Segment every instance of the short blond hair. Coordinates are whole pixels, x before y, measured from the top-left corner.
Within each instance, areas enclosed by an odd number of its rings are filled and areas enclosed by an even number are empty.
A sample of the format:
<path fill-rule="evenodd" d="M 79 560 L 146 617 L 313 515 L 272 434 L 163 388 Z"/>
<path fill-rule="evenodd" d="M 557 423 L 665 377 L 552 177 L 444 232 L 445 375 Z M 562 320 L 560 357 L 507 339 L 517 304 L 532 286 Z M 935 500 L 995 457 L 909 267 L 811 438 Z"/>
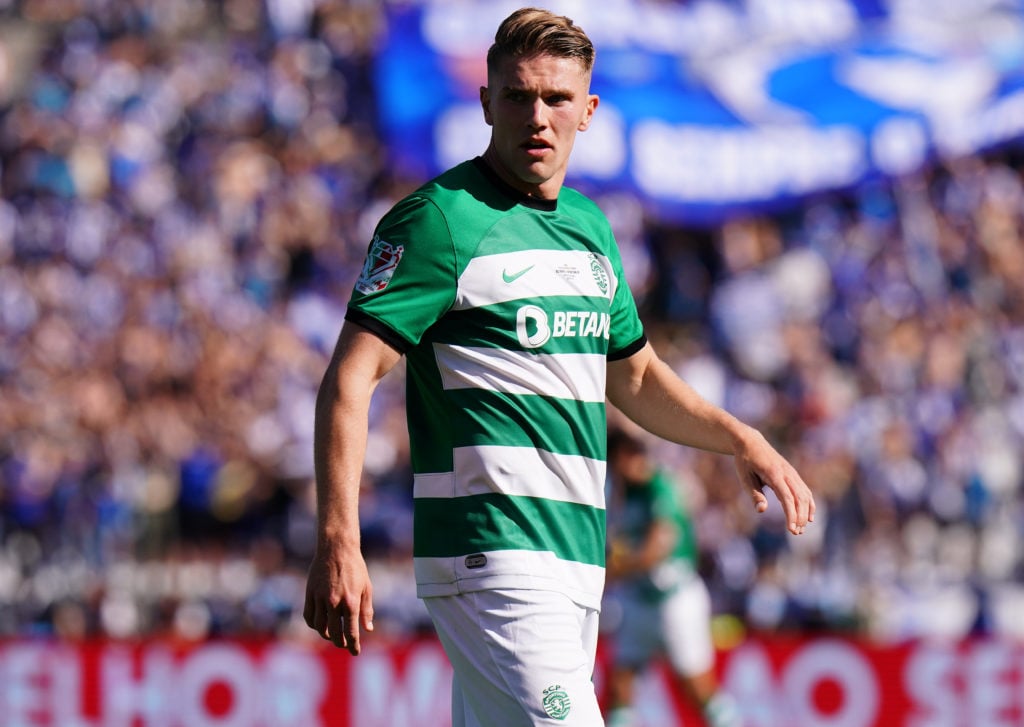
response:
<path fill-rule="evenodd" d="M 544 54 L 562 58 L 570 58 L 578 61 L 586 73 L 592 72 L 595 55 L 595 48 L 586 33 L 569 18 L 541 9 L 529 7 L 519 9 L 507 17 L 497 29 L 494 42 L 487 54 L 487 66 L 489 74 L 495 72 L 502 61 L 507 58 L 526 58 Z"/>

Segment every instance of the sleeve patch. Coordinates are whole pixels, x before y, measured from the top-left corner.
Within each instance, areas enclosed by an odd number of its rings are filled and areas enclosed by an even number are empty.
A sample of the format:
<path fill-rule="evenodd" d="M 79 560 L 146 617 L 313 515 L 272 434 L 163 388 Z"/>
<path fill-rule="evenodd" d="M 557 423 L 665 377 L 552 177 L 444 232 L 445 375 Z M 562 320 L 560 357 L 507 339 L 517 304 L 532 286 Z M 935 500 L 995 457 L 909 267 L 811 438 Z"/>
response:
<path fill-rule="evenodd" d="M 362 294 L 370 294 L 382 291 L 387 287 L 404 253 L 404 245 L 394 245 L 382 239 L 377 234 L 372 241 L 360 275 L 355 284 L 355 289 Z"/>

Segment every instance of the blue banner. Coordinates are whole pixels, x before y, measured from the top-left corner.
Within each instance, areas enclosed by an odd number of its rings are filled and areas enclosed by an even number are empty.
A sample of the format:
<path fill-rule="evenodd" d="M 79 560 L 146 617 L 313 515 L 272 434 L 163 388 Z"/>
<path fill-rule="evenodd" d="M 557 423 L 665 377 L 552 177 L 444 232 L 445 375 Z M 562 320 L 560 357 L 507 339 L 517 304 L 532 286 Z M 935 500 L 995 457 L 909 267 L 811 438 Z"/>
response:
<path fill-rule="evenodd" d="M 737 214 L 778 209 L 818 192 L 849 188 L 874 176 L 908 174 L 936 156 L 954 157 L 1012 142 L 1024 136 L 1024 11 L 1020 3 L 994 0 L 703 0 L 685 3 L 603 0 L 599 2 L 550 2 L 545 7 L 570 16 L 591 36 L 598 50 L 592 89 L 602 99 L 591 128 L 579 136 L 569 172 L 569 183 L 586 191 L 615 188 L 633 190 L 660 214 L 694 224 L 714 224 Z M 387 33 L 377 63 L 381 120 L 395 165 L 406 174 L 425 178 L 483 151 L 490 135 L 478 103 L 479 87 L 486 82 L 484 58 L 498 23 L 520 3 L 440 1 L 389 5 Z"/>

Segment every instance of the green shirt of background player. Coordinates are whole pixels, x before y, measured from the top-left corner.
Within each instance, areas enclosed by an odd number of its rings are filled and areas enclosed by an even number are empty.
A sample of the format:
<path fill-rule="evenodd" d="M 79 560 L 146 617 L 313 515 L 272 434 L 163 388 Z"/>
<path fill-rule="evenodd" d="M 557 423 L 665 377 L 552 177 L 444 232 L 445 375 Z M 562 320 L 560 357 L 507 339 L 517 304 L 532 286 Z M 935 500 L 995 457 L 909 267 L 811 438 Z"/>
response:
<path fill-rule="evenodd" d="M 613 492 L 609 505 L 609 556 L 607 566 L 609 579 L 618 580 L 620 587 L 628 588 L 633 596 L 658 603 L 696 576 L 697 545 L 693 522 L 676 483 L 667 473 L 652 463 L 639 442 L 629 439 L 618 430 L 612 430 L 609 436 L 608 471 L 613 483 Z"/>
<path fill-rule="evenodd" d="M 355 655 L 360 652 L 361 629 L 372 629 L 372 587 L 359 544 L 358 495 L 367 438 L 370 401 L 377 384 L 398 362 L 403 352 L 394 339 L 347 318 L 318 394 L 315 424 L 314 458 L 316 475 L 318 527 L 317 545 L 308 576 L 304 617 L 311 629 Z M 594 48 L 584 34 L 568 20 L 539 9 L 522 9 L 503 21 L 489 56 L 487 85 L 479 92 L 484 121 L 491 126 L 491 140 L 482 157 L 489 170 L 514 193 L 535 201 L 558 201 L 576 133 L 587 129 L 598 106 L 598 97 L 589 91 Z M 755 430 L 698 396 L 641 338 L 642 345 L 621 359 L 602 361 L 605 396 L 627 416 L 653 434 L 677 443 L 732 455 L 741 480 L 748 486 L 756 508 L 761 512 L 768 506 L 763 487 L 771 488 L 784 508 L 790 531 L 799 535 L 813 518 L 814 504 L 810 491 L 794 468 Z M 516 327 L 515 319 L 494 324 Z M 474 361 L 474 367 L 489 366 L 487 361 Z M 507 353 L 494 349 L 495 358 Z M 551 370 L 556 378 L 564 372 Z"/>

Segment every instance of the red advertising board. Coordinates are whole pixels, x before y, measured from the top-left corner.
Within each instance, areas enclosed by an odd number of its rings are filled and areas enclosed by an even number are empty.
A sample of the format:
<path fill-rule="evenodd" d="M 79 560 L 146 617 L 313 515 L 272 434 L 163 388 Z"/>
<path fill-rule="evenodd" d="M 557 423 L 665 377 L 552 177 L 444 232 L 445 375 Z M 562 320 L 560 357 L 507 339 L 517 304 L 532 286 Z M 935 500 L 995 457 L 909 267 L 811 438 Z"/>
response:
<path fill-rule="evenodd" d="M 450 670 L 443 653 L 432 639 L 388 647 L 372 643 L 355 659 L 327 645 L 280 642 L 217 641 L 185 646 L 156 641 L 127 644 L 116 642 L 64 643 L 49 641 L 17 640 L 0 642 L 0 727 L 435 727 L 449 723 Z M 749 727 L 1024 727 L 1024 645 L 989 639 L 959 643 L 917 643 L 882 648 L 841 638 L 754 638 L 720 655 L 721 682 L 740 702 Z M 638 712 L 645 726 L 701 725 L 672 686 L 665 669 L 657 667 L 642 680 L 637 691 Z M 602 649 L 595 679 L 600 691 L 607 661 Z"/>

